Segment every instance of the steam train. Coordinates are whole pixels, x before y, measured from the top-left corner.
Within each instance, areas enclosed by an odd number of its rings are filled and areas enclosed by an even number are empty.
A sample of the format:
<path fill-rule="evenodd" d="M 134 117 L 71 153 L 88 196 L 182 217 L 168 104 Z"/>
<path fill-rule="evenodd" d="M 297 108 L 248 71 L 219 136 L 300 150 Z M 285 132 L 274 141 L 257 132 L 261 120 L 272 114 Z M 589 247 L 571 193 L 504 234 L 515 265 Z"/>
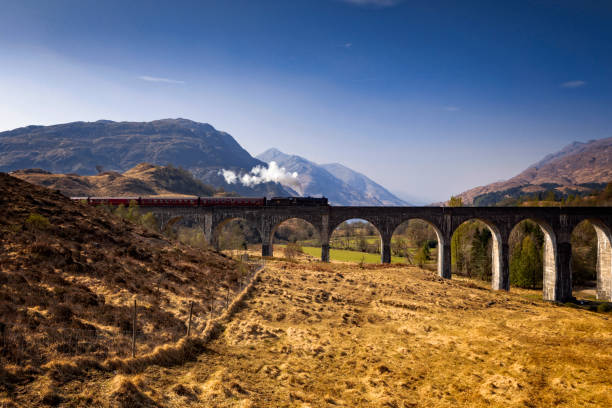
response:
<path fill-rule="evenodd" d="M 319 198 L 315 197 L 273 197 L 269 199 L 265 197 L 71 197 L 72 200 L 86 202 L 90 205 L 97 206 L 117 206 L 121 205 L 128 206 L 133 202 L 142 207 L 234 207 L 262 207 L 269 206 L 273 207 L 286 206 L 328 206 L 328 199 L 324 197 Z"/>

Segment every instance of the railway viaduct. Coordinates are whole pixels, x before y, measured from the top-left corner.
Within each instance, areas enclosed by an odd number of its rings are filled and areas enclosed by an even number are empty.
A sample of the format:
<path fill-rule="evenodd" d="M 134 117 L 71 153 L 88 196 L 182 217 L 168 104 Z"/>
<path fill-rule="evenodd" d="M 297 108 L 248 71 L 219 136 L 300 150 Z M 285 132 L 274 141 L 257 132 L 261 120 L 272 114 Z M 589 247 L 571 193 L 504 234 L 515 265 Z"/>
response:
<path fill-rule="evenodd" d="M 545 300 L 562 302 L 572 298 L 571 257 L 571 232 L 581 222 L 588 219 L 595 228 L 598 239 L 597 256 L 597 298 L 612 301 L 612 208 L 600 207 L 352 207 L 330 206 L 268 206 L 256 208 L 244 207 L 206 207 L 190 208 L 168 207 L 141 207 L 144 212 L 153 212 L 163 224 L 179 216 L 183 222 L 203 228 L 208 242 L 217 247 L 217 237 L 221 226 L 234 219 L 242 219 L 257 230 L 261 236 L 263 256 L 273 256 L 272 240 L 276 229 L 282 222 L 294 218 L 302 219 L 312 224 L 319 233 L 322 246 L 322 261 L 329 262 L 329 244 L 332 231 L 344 221 L 357 218 L 367 220 L 378 229 L 381 239 L 381 263 L 389 263 L 391 259 L 391 239 L 394 231 L 401 223 L 413 219 L 420 219 L 432 226 L 436 233 L 438 242 L 438 275 L 444 278 L 451 278 L 451 238 L 457 227 L 469 220 L 479 220 L 486 224 L 492 233 L 492 289 L 497 290 L 509 290 L 509 248 L 508 243 L 511 230 L 520 222 L 527 219 L 534 221 L 541 227 L 545 237 L 543 261 L 544 265 L 543 296 Z"/>

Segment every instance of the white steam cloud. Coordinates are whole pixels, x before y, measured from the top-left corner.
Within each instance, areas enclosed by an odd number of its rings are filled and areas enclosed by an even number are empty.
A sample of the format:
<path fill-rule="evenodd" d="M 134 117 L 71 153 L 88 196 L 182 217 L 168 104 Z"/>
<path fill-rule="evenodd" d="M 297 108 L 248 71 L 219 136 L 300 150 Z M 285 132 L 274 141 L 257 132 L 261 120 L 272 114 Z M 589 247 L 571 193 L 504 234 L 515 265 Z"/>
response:
<path fill-rule="evenodd" d="M 239 183 L 248 187 L 267 182 L 275 182 L 295 188 L 300 189 L 301 187 L 298 178 L 298 172 L 289 172 L 283 167 L 279 167 L 275 161 L 271 161 L 268 166 L 268 168 L 261 166 L 254 167 L 249 173 L 238 175 L 233 171 L 224 169 L 220 170 L 218 174 L 222 175 L 228 184 L 234 184 Z"/>

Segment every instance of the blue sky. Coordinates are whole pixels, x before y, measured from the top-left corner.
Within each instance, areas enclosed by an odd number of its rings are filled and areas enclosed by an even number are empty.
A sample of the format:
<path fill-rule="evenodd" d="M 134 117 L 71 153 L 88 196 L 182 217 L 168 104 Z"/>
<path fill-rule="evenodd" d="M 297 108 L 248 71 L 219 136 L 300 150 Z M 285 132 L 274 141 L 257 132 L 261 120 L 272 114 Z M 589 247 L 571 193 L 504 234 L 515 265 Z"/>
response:
<path fill-rule="evenodd" d="M 79 120 L 150 120 L 169 117 L 183 117 L 208 123 L 233 135 L 253 156 L 272 146 L 320 162 L 340 162 L 369 176 L 403 197 L 420 197 L 424 202 L 442 200 L 471 187 L 507 178 L 568 143 L 612 136 L 612 1 L 520 1 L 282 0 L 275 1 L 237 0 L 201 1 L 0 1 L 0 131 L 31 124 L 51 124 Z"/>

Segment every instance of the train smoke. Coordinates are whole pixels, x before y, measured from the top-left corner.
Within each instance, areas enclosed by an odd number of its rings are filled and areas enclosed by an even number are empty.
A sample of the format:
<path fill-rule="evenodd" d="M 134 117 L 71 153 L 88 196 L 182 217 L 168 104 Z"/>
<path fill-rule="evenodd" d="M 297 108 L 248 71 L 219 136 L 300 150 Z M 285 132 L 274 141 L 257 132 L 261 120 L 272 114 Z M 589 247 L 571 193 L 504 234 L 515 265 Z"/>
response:
<path fill-rule="evenodd" d="M 289 172 L 283 167 L 279 167 L 275 161 L 271 161 L 267 168 L 260 166 L 253 167 L 250 172 L 240 175 L 231 170 L 221 169 L 218 174 L 222 175 L 228 184 L 234 184 L 239 183 L 245 186 L 250 187 L 267 182 L 275 182 L 295 188 L 300 189 L 301 187 L 298 178 L 298 172 Z"/>

